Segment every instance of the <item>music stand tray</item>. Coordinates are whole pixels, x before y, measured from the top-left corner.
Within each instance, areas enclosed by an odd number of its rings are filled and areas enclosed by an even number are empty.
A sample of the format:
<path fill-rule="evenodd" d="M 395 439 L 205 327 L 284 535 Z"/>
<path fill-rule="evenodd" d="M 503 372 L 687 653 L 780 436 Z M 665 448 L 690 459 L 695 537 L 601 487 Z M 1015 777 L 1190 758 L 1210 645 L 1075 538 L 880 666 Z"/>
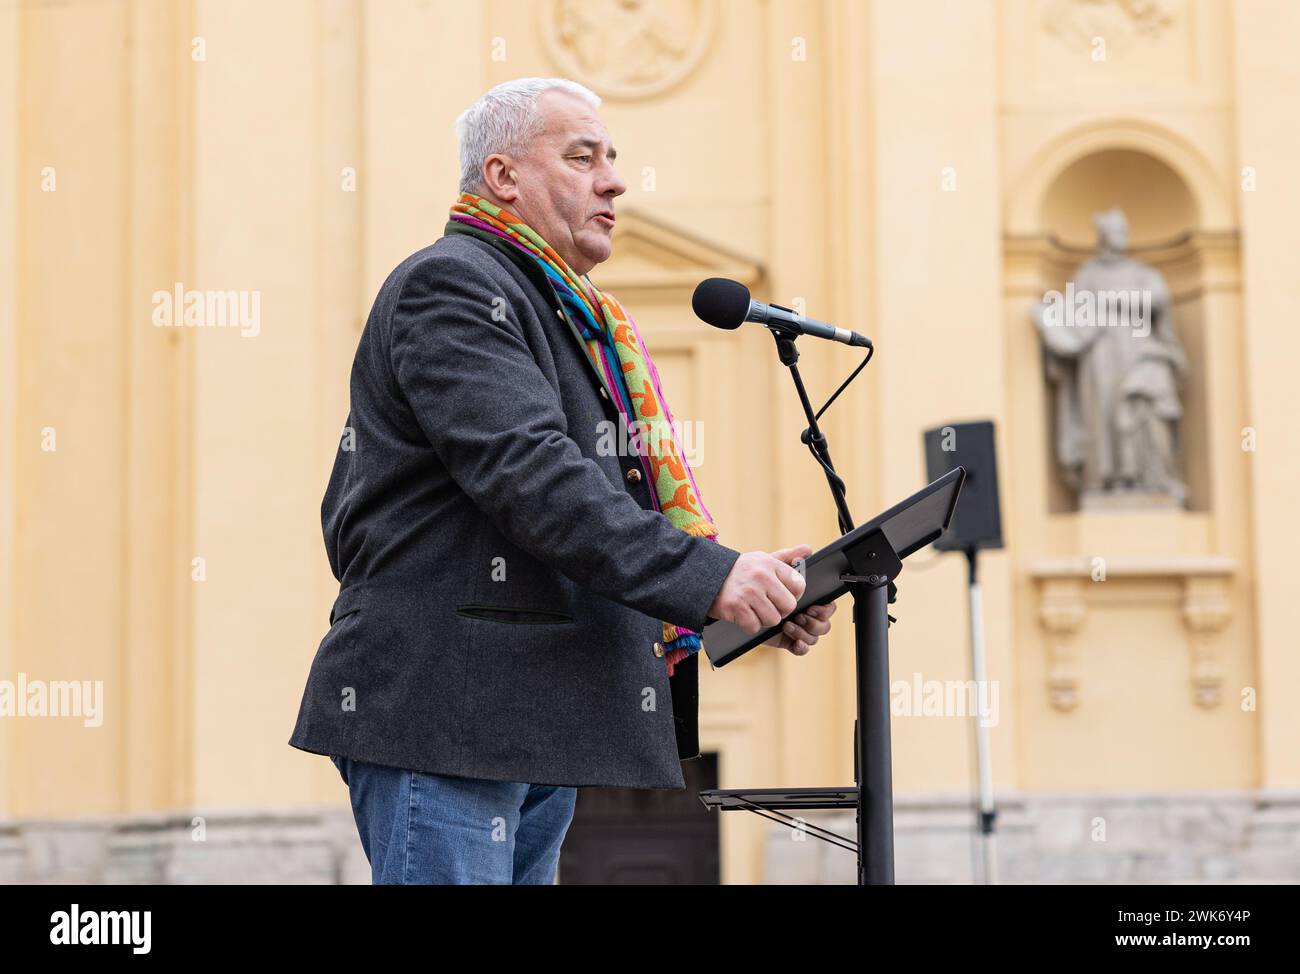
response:
<path fill-rule="evenodd" d="M 707 624 L 701 634 L 704 651 L 715 668 L 723 666 L 775 636 L 787 620 L 810 606 L 832 602 L 850 589 L 842 577 L 851 568 L 846 551 L 876 531 L 881 531 L 900 560 L 940 538 L 950 523 L 965 471 L 958 466 L 904 500 L 811 555 L 805 561 L 806 588 L 794 611 L 776 625 L 753 636 L 732 622 L 717 620 Z"/>

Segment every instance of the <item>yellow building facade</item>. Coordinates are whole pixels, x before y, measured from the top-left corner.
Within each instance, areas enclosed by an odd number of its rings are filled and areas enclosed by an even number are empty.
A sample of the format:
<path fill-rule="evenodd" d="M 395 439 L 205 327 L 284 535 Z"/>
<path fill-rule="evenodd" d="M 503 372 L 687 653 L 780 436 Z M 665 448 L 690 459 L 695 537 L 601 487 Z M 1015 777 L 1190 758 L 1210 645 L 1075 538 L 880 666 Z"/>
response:
<path fill-rule="evenodd" d="M 693 286 L 710 275 L 742 279 L 758 296 L 873 337 L 876 357 L 825 417 L 830 444 L 859 521 L 925 483 L 921 430 L 953 421 L 995 420 L 1006 547 L 982 558 L 989 669 L 1001 705 L 991 735 L 1005 877 L 1013 880 L 1300 879 L 1300 601 L 1291 552 L 1300 519 L 1300 436 L 1291 415 L 1300 343 L 1290 319 L 1299 302 L 1300 5 L 1286 0 L 820 0 L 683 0 L 664 3 L 414 0 L 20 0 L 0 10 L 0 685 L 76 683 L 98 717 L 0 714 L 0 881 L 335 881 L 367 878 L 337 770 L 286 743 L 336 589 L 321 545 L 319 507 L 347 408 L 347 372 L 371 299 L 395 263 L 440 235 L 459 175 L 453 119 L 490 86 L 516 76 L 569 76 L 597 90 L 627 184 L 612 259 L 591 274 L 635 313 L 679 419 L 696 429 L 695 469 L 726 544 L 744 551 L 830 541 L 836 520 L 823 477 L 798 439 L 804 416 L 767 337 L 706 328 L 688 308 Z M 1135 248 L 1168 279 L 1190 370 L 1183 398 L 1186 511 L 1074 511 L 1052 466 L 1049 398 L 1028 305 L 1066 280 L 1092 243 L 1091 214 L 1116 205 L 1129 215 Z M 726 788 L 849 784 L 852 778 L 853 656 L 847 605 L 832 634 L 803 659 L 764 650 L 701 677 L 701 738 Z M 892 724 L 900 881 L 969 881 L 971 726 L 961 715 L 896 715 Z M 898 681 L 968 679 L 965 563 L 927 551 L 908 560 L 893 609 L 892 676 Z M 852 877 L 851 855 L 814 848 L 758 817 L 726 814 L 719 821 L 722 881 L 839 882 Z M 804 341 L 800 367 L 818 403 L 858 364 L 857 355 Z M 188 293 L 209 296 L 187 323 Z"/>

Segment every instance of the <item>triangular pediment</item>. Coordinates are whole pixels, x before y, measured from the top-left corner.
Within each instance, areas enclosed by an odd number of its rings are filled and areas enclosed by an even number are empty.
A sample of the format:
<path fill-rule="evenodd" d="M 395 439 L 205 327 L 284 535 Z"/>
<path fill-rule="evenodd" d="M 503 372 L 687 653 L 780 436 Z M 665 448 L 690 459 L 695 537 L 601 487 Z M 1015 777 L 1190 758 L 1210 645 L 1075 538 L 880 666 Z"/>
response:
<path fill-rule="evenodd" d="M 591 278 L 600 287 L 622 297 L 632 297 L 634 293 L 656 293 L 661 297 L 668 297 L 666 292 L 690 295 L 702 280 L 711 277 L 723 277 L 738 281 L 752 289 L 763 279 L 764 269 L 756 260 L 724 247 L 662 219 L 651 217 L 636 209 L 619 209 L 613 236 L 612 257 L 591 271 Z"/>

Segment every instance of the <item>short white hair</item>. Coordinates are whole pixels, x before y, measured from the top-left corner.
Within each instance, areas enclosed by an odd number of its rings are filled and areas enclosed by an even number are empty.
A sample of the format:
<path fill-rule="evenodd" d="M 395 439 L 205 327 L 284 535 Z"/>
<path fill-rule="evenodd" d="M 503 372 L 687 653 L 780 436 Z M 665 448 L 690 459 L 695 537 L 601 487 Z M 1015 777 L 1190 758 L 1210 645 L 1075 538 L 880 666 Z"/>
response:
<path fill-rule="evenodd" d="M 536 107 L 536 99 L 547 90 L 560 89 L 578 96 L 594 108 L 600 107 L 601 99 L 593 91 L 571 80 L 560 78 L 522 78 L 501 83 L 488 91 L 456 119 L 461 172 L 459 188 L 460 192 L 475 192 L 482 188 L 482 168 L 486 159 L 494 153 L 521 154 L 531 140 L 542 132 L 545 122 Z"/>

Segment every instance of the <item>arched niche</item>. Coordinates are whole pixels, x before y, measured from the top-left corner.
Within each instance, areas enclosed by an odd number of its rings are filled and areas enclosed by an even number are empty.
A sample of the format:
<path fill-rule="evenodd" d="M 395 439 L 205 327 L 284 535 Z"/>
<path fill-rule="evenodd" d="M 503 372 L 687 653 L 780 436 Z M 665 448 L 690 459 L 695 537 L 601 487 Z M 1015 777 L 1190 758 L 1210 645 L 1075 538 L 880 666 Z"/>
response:
<path fill-rule="evenodd" d="M 1197 148 L 1177 133 L 1143 120 L 1103 120 L 1067 131 L 1049 140 L 1016 175 L 1005 198 L 1004 216 L 1007 235 L 1014 237 L 1044 233 L 1043 205 L 1050 189 L 1062 174 L 1074 164 L 1088 157 L 1116 150 L 1125 150 L 1149 157 L 1171 171 L 1190 194 L 1195 207 L 1197 226 L 1204 229 L 1223 230 L 1236 225 L 1232 198 L 1227 195 L 1221 179 Z"/>
<path fill-rule="evenodd" d="M 1169 164 L 1144 152 L 1119 148 L 1099 150 L 1081 157 L 1065 167 L 1047 187 L 1040 205 L 1039 225 L 1068 249 L 1091 249 L 1095 241 L 1092 213 L 1114 207 L 1122 208 L 1129 220 L 1132 248 L 1136 251 L 1177 238 L 1200 224 L 1196 202 L 1188 186 Z"/>
<path fill-rule="evenodd" d="M 1048 290 L 1062 290 L 1079 265 L 1090 257 L 1097 241 L 1092 214 L 1118 206 L 1129 219 L 1131 253 L 1163 273 L 1174 296 L 1174 325 L 1190 362 L 1182 394 L 1184 414 L 1180 432 L 1181 468 L 1189 489 L 1187 510 L 1208 511 L 1212 507 L 1207 437 L 1206 286 L 1210 265 L 1223 257 L 1225 238 L 1231 238 L 1231 212 L 1204 158 L 1176 135 L 1131 122 L 1078 130 L 1047 145 L 1009 191 L 1006 212 L 1007 307 L 1014 341 L 1037 343 L 1038 337 L 1028 322 L 1028 306 Z M 1077 510 L 1074 497 L 1063 481 L 1055 460 L 1053 399 L 1039 369 L 1022 371 L 1017 381 L 1037 383 L 1039 395 L 1026 398 L 1040 405 L 1043 420 L 1038 426 L 1044 490 L 1039 496 L 1051 515 Z"/>

